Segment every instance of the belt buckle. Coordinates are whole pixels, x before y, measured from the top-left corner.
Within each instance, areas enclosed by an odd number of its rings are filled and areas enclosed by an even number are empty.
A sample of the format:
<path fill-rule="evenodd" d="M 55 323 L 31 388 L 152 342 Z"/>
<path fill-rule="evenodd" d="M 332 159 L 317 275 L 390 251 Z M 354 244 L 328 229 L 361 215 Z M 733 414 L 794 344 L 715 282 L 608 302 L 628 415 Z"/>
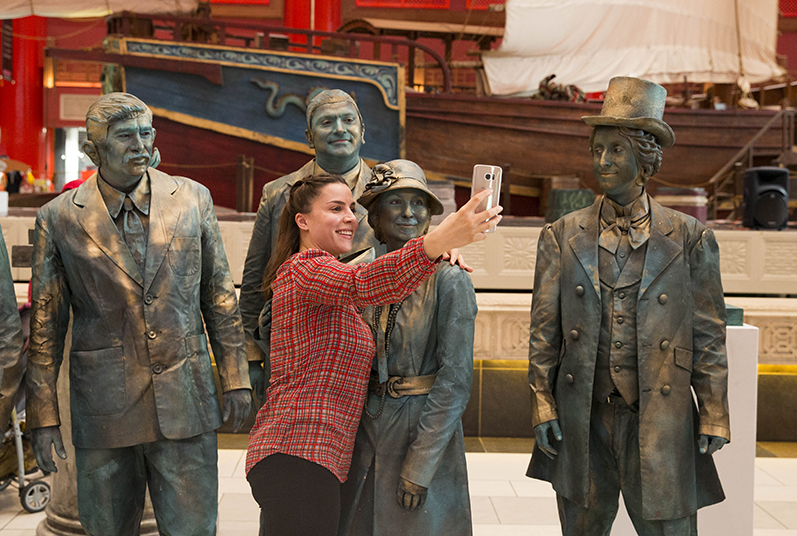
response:
<path fill-rule="evenodd" d="M 404 395 L 399 393 L 395 390 L 395 386 L 398 382 L 399 385 L 403 383 L 403 378 L 399 376 L 395 376 L 389 378 L 385 385 L 386 390 L 387 394 L 396 399 L 403 397 Z"/>

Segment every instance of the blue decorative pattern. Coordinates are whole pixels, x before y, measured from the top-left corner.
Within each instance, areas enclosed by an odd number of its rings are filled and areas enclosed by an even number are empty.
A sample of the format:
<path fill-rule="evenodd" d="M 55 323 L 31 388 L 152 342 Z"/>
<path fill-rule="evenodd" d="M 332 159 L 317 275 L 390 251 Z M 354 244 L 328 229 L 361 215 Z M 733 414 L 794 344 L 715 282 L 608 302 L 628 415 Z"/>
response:
<path fill-rule="evenodd" d="M 275 69 L 286 70 L 330 77 L 340 77 L 364 79 L 380 87 L 385 97 L 387 106 L 398 109 L 398 73 L 396 67 L 374 64 L 350 62 L 280 54 L 273 52 L 247 52 L 225 49 L 217 49 L 179 44 L 164 44 L 126 40 L 127 53 L 142 54 L 238 64 L 242 66 L 258 66 Z"/>

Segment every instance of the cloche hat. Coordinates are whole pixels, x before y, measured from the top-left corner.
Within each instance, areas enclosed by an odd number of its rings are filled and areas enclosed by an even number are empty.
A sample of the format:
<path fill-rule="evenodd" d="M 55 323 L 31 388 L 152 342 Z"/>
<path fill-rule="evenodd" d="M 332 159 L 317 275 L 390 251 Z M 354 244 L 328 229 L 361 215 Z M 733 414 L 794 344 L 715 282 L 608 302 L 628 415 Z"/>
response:
<path fill-rule="evenodd" d="M 443 213 L 443 206 L 437 196 L 428 189 L 426 177 L 422 169 L 412 161 L 397 159 L 374 166 L 371 179 L 366 185 L 363 193 L 357 201 L 361 205 L 367 209 L 377 200 L 380 195 L 388 191 L 402 189 L 411 189 L 420 190 L 427 194 L 429 199 L 429 209 L 432 215 L 438 215 Z"/>

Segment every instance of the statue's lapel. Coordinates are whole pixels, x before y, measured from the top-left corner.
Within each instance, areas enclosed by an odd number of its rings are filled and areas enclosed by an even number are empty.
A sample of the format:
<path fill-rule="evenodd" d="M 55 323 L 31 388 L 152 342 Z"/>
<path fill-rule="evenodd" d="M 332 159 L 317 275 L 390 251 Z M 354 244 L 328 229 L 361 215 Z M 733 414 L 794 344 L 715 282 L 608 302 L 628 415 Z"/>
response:
<path fill-rule="evenodd" d="M 95 172 L 77 191 L 74 198 L 74 204 L 81 208 L 78 219 L 81 225 L 86 232 L 105 254 L 122 270 L 139 284 L 143 286 L 144 282 L 142 275 L 130 251 L 113 222 L 97 185 L 98 176 Z"/>
<path fill-rule="evenodd" d="M 173 236 L 181 213 L 182 205 L 173 198 L 180 185 L 170 176 L 150 167 L 148 171 L 150 179 L 151 198 L 149 220 L 149 230 L 144 289 L 148 290 L 164 259 Z"/>
<path fill-rule="evenodd" d="M 651 222 L 651 232 L 646 255 L 639 295 L 640 299 L 652 283 L 683 250 L 682 245 L 672 240 L 673 227 L 669 218 L 661 206 L 654 199 L 650 198 Z"/>
<path fill-rule="evenodd" d="M 591 207 L 587 209 L 579 222 L 581 230 L 568 240 L 579 261 L 592 282 L 593 287 L 597 295 L 600 296 L 600 290 L 598 260 L 598 249 L 599 215 L 601 205 L 602 197 L 599 197 Z"/>

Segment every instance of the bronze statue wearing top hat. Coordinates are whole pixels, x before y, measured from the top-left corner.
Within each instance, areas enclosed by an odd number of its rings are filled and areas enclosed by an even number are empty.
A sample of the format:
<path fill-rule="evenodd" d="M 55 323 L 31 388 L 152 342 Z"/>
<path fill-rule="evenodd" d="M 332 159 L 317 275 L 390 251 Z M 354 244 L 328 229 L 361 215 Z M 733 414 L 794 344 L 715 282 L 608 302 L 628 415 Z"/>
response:
<path fill-rule="evenodd" d="M 530 330 L 529 379 L 532 395 L 532 412 L 537 442 L 527 476 L 550 481 L 556 492 L 563 535 L 608 536 L 617 511 L 620 492 L 639 535 L 696 535 L 696 509 L 722 501 L 724 496 L 711 456 L 730 439 L 727 395 L 726 314 L 720 278 L 718 247 L 712 231 L 688 215 L 661 206 L 645 192 L 645 183 L 660 169 L 662 150 L 675 142 L 673 130 L 662 120 L 666 90 L 655 83 L 634 78 L 612 78 L 600 116 L 582 118 L 594 128 L 590 140 L 595 176 L 603 193 L 592 206 L 567 215 L 544 228 L 539 239 Z"/>

